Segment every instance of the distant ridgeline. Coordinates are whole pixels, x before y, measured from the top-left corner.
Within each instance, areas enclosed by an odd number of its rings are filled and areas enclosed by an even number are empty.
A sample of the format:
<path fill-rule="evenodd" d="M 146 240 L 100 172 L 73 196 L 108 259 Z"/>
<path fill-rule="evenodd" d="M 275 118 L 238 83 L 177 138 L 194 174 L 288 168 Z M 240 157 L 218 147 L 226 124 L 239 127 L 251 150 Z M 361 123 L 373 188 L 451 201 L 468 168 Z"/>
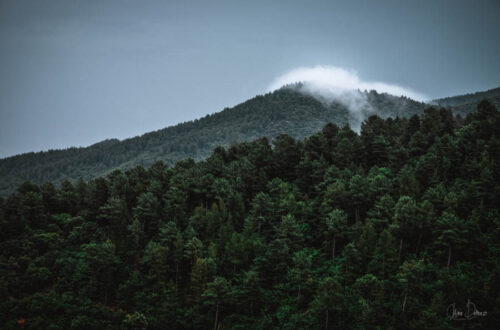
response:
<path fill-rule="evenodd" d="M 473 111 L 475 111 L 478 103 L 483 100 L 487 100 L 491 103 L 498 109 L 500 109 L 500 88 L 497 88 L 486 91 L 473 93 L 457 96 L 433 100 L 431 103 L 436 104 L 440 106 L 452 108 L 454 112 L 462 115 L 462 116 Z"/>
<path fill-rule="evenodd" d="M 299 92 L 292 86 L 262 96 L 258 96 L 232 108 L 195 120 L 121 141 L 117 140 L 107 140 L 85 148 L 73 148 L 18 155 L 0 160 L 0 196 L 5 196 L 12 192 L 24 181 L 29 181 L 39 184 L 49 181 L 58 184 L 67 179 L 73 182 L 80 178 L 86 180 L 104 175 L 115 169 L 129 169 L 139 165 L 148 166 L 159 159 L 170 166 L 177 161 L 190 157 L 197 160 L 207 157 L 216 146 L 228 146 L 234 142 L 250 141 L 264 136 L 272 139 L 283 132 L 297 139 L 301 139 L 314 133 L 330 122 L 342 126 L 349 123 L 359 126 L 359 114 L 354 114 L 339 102 L 328 103 L 322 102 L 313 97 Z M 429 105 L 403 97 L 397 97 L 372 91 L 363 94 L 371 108 L 372 112 L 362 114 L 364 119 L 374 113 L 382 118 L 410 117 L 415 114 L 421 114 Z M 474 110 L 478 102 L 484 98 L 489 99 L 496 105 L 500 105 L 500 88 L 491 91 L 433 101 L 437 105 L 450 106 L 454 112 L 463 116 Z"/>
<path fill-rule="evenodd" d="M 448 329 L 452 328 L 497 329 L 500 312 L 500 113 L 489 101 L 480 101 L 476 111 L 459 118 L 448 109 L 429 108 L 410 118 L 383 119 L 372 115 L 361 125 L 360 133 L 331 123 L 301 141 L 283 133 L 270 141 L 266 138 L 218 147 L 204 160 L 185 159 L 170 167 L 159 161 L 147 168 L 139 166 L 75 184 L 65 180 L 59 188 L 50 183 L 39 185 L 24 183 L 6 199 L 0 198 L 0 298 L 0 329 L 418 329 Z M 336 107 L 325 107 L 313 99 L 286 89 L 254 99 L 216 115 L 122 142 L 108 141 L 89 148 L 18 156 L 45 164 L 45 170 L 85 171 L 90 177 L 115 166 L 130 167 L 137 163 L 146 164 L 164 155 L 204 157 L 213 143 L 247 138 L 265 132 L 271 136 L 287 129 L 299 137 L 327 121 L 348 122 L 347 114 Z M 385 110 L 392 104 L 406 104 L 417 113 L 420 105 L 409 100 L 373 94 Z"/>

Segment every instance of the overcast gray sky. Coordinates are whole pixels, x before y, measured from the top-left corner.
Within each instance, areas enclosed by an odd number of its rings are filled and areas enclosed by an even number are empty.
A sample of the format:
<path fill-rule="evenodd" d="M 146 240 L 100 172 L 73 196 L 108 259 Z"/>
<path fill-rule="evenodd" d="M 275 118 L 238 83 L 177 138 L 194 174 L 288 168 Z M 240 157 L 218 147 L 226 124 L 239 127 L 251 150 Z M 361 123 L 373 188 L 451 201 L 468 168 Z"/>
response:
<path fill-rule="evenodd" d="M 213 113 L 265 92 L 277 78 L 297 68 L 321 66 L 330 66 L 353 72 L 364 81 L 376 81 L 403 87 L 430 98 L 484 90 L 500 86 L 500 0 L 461 1 L 457 0 L 395 1 L 193 1 L 31 0 L 0 0 L 0 157 L 25 152 L 88 145 L 107 138 L 126 138 Z"/>

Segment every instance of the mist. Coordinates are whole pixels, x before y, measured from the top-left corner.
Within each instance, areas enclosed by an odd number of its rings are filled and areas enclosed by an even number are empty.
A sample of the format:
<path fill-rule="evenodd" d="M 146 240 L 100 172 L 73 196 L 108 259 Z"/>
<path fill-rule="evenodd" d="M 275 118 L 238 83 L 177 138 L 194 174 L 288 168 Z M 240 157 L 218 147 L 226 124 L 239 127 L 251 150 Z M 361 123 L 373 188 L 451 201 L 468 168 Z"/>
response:
<path fill-rule="evenodd" d="M 380 93 L 385 93 L 397 96 L 405 96 L 418 101 L 423 101 L 427 99 L 424 95 L 405 87 L 378 81 L 365 81 L 360 78 L 356 72 L 333 66 L 317 66 L 313 67 L 303 67 L 294 69 L 278 77 L 272 82 L 268 88 L 270 92 L 278 89 L 286 85 L 296 85 L 297 90 L 301 92 L 315 97 L 320 101 L 328 103 L 336 102 L 340 103 L 346 107 L 350 113 L 349 124 L 355 131 L 359 132 L 360 126 L 363 120 L 367 118 L 374 110 L 367 100 L 367 95 L 363 92 L 374 90 Z"/>

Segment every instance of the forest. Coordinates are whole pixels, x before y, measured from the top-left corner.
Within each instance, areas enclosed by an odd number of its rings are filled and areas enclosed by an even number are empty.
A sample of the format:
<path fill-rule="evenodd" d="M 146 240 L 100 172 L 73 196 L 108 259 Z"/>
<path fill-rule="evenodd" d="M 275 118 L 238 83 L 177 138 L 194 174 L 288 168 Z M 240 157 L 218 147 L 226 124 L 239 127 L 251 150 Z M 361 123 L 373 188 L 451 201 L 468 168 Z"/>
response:
<path fill-rule="evenodd" d="M 498 108 L 500 104 L 500 88 L 469 94 L 434 100 L 429 104 L 415 101 L 409 98 L 371 91 L 359 92 L 358 96 L 369 107 L 370 111 L 355 115 L 339 102 L 325 102 L 317 97 L 301 92 L 297 84 L 283 87 L 276 91 L 255 97 L 231 108 L 190 121 L 124 140 L 112 139 L 105 140 L 87 147 L 72 147 L 67 149 L 32 152 L 0 159 L 0 196 L 4 197 L 12 193 L 26 180 L 40 185 L 49 181 L 58 185 L 66 179 L 74 183 L 80 178 L 88 180 L 104 176 L 117 169 L 125 171 L 139 165 L 147 167 L 160 160 L 170 166 L 183 159 L 190 158 L 201 160 L 209 156 L 214 148 L 218 146 L 229 147 L 231 143 L 249 141 L 264 137 L 272 140 L 280 134 L 287 134 L 296 139 L 303 139 L 315 133 L 328 123 L 332 122 L 341 127 L 348 123 L 356 132 L 360 125 L 360 117 L 366 118 L 371 114 L 375 114 L 382 118 L 410 117 L 416 114 L 421 115 L 428 106 L 449 107 L 455 115 L 465 116 L 476 109 L 478 103 L 485 98 Z"/>
<path fill-rule="evenodd" d="M 317 132 L 330 121 L 342 126 L 355 120 L 360 124 L 358 119 L 352 117 L 345 105 L 337 102 L 323 102 L 312 96 L 301 92 L 294 86 L 288 86 L 275 92 L 259 95 L 236 106 L 201 118 L 121 141 L 114 139 L 105 140 L 85 148 L 70 148 L 63 150 L 52 150 L 41 152 L 33 152 L 0 159 L 0 196 L 5 196 L 15 191 L 17 187 L 25 181 L 41 184 L 49 181 L 55 184 L 59 184 L 66 179 L 74 183 L 80 178 L 88 180 L 106 175 L 116 169 L 124 171 L 139 165 L 147 167 L 160 160 L 170 166 L 183 159 L 190 158 L 201 160 L 209 156 L 214 148 L 218 146 L 229 147 L 231 143 L 255 140 L 264 136 L 271 140 L 280 134 L 288 134 L 296 139 L 303 139 Z M 361 93 L 359 97 L 365 99 L 382 118 L 420 114 L 424 111 L 426 105 L 407 98 L 373 92 Z"/>
<path fill-rule="evenodd" d="M 500 319 L 500 112 L 489 101 L 481 101 L 475 111 L 463 117 L 453 115 L 450 109 L 429 107 L 420 115 L 384 119 L 373 115 L 362 123 L 359 135 L 347 125 L 327 124 L 314 134 L 301 139 L 285 134 L 217 147 L 205 160 L 186 158 L 170 165 L 158 160 L 148 167 L 136 166 L 91 179 L 38 184 L 26 182 L 0 201 L 0 323 L 1 329 L 413 329 L 495 329 Z M 467 311 L 468 301 L 476 307 L 460 321 L 460 311 Z"/>

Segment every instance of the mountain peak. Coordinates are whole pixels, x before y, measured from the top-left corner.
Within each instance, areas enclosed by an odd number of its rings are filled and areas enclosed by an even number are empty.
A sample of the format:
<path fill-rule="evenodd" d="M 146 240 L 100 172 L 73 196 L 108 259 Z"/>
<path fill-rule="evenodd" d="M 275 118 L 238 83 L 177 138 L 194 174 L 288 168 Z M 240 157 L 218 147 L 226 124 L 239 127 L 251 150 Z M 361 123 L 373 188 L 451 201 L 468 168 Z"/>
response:
<path fill-rule="evenodd" d="M 395 96 L 384 92 L 353 90 L 328 98 L 303 89 L 303 82 L 285 85 L 273 92 L 257 96 L 231 108 L 201 118 L 125 140 L 111 139 L 105 140 L 85 148 L 72 148 L 65 150 L 54 150 L 47 152 L 31 153 L 0 159 L 0 195 L 5 195 L 11 192 L 26 179 L 39 184 L 49 181 L 58 183 L 64 180 L 90 179 L 107 173 L 115 169 L 128 169 L 138 165 L 146 166 L 160 160 L 170 165 L 185 158 L 204 159 L 218 146 L 228 146 L 234 142 L 248 141 L 263 137 L 270 139 L 285 133 L 297 139 L 302 139 L 320 130 L 328 123 L 334 123 L 340 126 L 349 125 L 359 131 L 362 122 L 372 115 L 376 115 L 382 118 L 409 117 L 421 113 L 432 104 L 420 102 L 404 96 Z M 489 98 L 496 106 L 500 104 L 499 89 L 494 89 L 489 91 L 436 100 L 435 105 L 451 107 L 454 112 L 463 115 L 475 110 L 477 104 L 481 98 Z"/>

